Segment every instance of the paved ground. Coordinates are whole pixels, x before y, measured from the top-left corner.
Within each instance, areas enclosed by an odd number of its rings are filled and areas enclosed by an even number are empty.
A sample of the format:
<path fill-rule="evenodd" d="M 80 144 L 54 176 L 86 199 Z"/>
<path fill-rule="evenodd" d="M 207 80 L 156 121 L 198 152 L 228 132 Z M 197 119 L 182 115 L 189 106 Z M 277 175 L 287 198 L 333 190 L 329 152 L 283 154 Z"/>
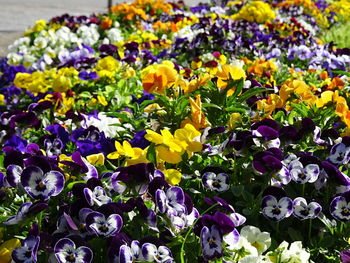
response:
<path fill-rule="evenodd" d="M 23 31 L 24 31 L 29 27 L 33 25 L 36 20 L 43 19 L 47 20 L 55 16 L 61 15 L 65 13 L 68 13 L 72 15 L 87 15 L 93 13 L 99 13 L 107 11 L 107 0 L 0 0 L 0 57 L 6 56 L 7 52 L 7 48 L 13 41 L 21 36 Z M 185 0 L 185 2 L 191 6 L 199 2 L 199 0 Z M 126 0 L 112 0 L 113 4 L 128 1 Z M 207 0 L 202 0 L 202 2 L 206 2 Z"/>

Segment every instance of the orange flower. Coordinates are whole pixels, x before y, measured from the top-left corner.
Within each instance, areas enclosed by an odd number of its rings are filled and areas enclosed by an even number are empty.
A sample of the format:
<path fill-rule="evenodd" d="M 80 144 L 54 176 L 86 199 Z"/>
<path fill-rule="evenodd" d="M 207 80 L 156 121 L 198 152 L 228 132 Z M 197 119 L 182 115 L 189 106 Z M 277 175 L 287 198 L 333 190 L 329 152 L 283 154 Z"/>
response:
<path fill-rule="evenodd" d="M 191 118 L 188 118 L 181 123 L 181 127 L 183 127 L 187 124 L 189 123 L 191 124 L 198 130 L 208 127 L 210 125 L 207 121 L 204 114 L 201 109 L 201 98 L 200 94 L 198 94 L 194 97 L 196 97 L 196 101 L 191 98 L 189 98 L 191 109 Z"/>
<path fill-rule="evenodd" d="M 102 20 L 101 21 L 101 25 L 102 29 L 106 29 L 104 30 L 111 28 L 113 22 L 111 18 L 107 17 Z"/>
<path fill-rule="evenodd" d="M 149 69 L 145 69 L 147 73 L 142 77 L 142 81 L 143 87 L 146 92 L 150 93 L 154 92 L 160 94 L 164 94 L 165 89 L 170 87 L 173 83 L 174 84 L 177 78 L 177 74 L 176 70 L 165 64 L 161 64 L 159 65 L 151 66 L 151 68 Z"/>

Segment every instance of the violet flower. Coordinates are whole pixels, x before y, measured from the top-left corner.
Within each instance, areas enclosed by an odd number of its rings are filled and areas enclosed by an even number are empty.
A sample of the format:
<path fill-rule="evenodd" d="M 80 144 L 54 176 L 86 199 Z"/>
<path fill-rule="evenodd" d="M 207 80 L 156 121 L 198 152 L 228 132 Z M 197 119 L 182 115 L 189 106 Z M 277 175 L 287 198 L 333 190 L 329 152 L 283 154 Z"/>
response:
<path fill-rule="evenodd" d="M 22 246 L 14 249 L 12 253 L 12 258 L 14 262 L 19 263 L 36 262 L 37 260 L 37 252 L 39 245 L 40 241 L 40 237 L 38 236 L 29 236 L 22 242 Z"/>
<path fill-rule="evenodd" d="M 224 192 L 228 190 L 229 188 L 229 176 L 225 173 L 219 173 L 217 174 L 213 172 L 207 172 L 203 174 L 202 181 L 204 187 L 212 191 L 220 192 Z"/>
<path fill-rule="evenodd" d="M 91 249 L 85 246 L 81 246 L 77 248 L 76 249 L 76 245 L 71 239 L 67 238 L 61 238 L 55 245 L 54 250 L 55 256 L 59 263 L 88 263 L 92 262 L 93 257 L 93 253 Z"/>
<path fill-rule="evenodd" d="M 27 203 L 22 204 L 16 214 L 16 215 L 10 217 L 3 222 L 3 224 L 8 225 L 15 225 L 21 222 L 26 219 L 31 215 L 34 215 L 44 210 L 49 206 L 47 205 L 49 204 L 40 202 L 38 203 L 27 202 Z"/>
<path fill-rule="evenodd" d="M 134 239 L 131 243 L 130 247 L 127 245 L 122 245 L 119 250 L 119 263 L 132 263 L 136 261 L 140 261 L 140 262 L 144 260 L 142 254 L 141 245 L 139 241 L 135 240 Z"/>
<path fill-rule="evenodd" d="M 294 181 L 301 184 L 309 183 L 313 183 L 317 180 L 320 173 L 320 168 L 318 164 L 318 159 L 317 161 L 315 157 L 309 156 L 304 156 L 299 159 L 295 160 L 294 160 L 290 162 L 288 167 L 290 171 L 291 176 Z M 314 163 L 309 163 L 312 162 Z"/>
<path fill-rule="evenodd" d="M 92 212 L 87 215 L 86 220 L 87 229 L 99 236 L 110 236 L 114 234 L 119 232 L 121 229 L 123 224 L 123 220 L 119 214 L 112 214 L 106 219 L 104 215 L 104 214 L 97 212 Z"/>
<path fill-rule="evenodd" d="M 345 144 L 342 141 L 341 143 L 335 144 L 331 149 L 330 154 L 326 160 L 338 166 L 343 165 L 348 163 L 350 159 L 350 146 Z"/>
<path fill-rule="evenodd" d="M 65 179 L 62 173 L 54 170 L 48 172 L 44 174 L 43 170 L 36 166 L 31 165 L 25 168 L 22 173 L 21 178 L 21 183 L 25 190 L 32 198 L 39 199 L 43 201 L 48 200 L 51 196 L 55 196 L 59 194 L 63 190 L 65 182 Z"/>
<path fill-rule="evenodd" d="M 170 249 L 165 246 L 161 246 L 157 247 L 157 246 L 151 243 L 144 243 L 141 248 L 142 254 L 143 257 L 146 262 L 168 263 L 170 263 L 174 262 Z"/>
<path fill-rule="evenodd" d="M 158 208 L 161 213 L 165 213 L 166 212 L 169 214 L 178 215 L 186 212 L 186 207 L 184 203 L 185 197 L 182 188 L 175 186 L 174 187 L 170 187 L 165 193 L 163 190 L 158 189 L 156 192 L 156 203 Z"/>
<path fill-rule="evenodd" d="M 212 225 L 210 229 L 208 227 L 204 226 L 201 231 L 200 235 L 200 239 L 202 250 L 203 257 L 208 260 L 222 256 L 223 249 L 222 246 L 223 238 L 219 228 L 215 225 Z"/>
<path fill-rule="evenodd" d="M 293 199 L 293 215 L 300 219 L 301 220 L 309 219 L 313 219 L 317 217 L 322 210 L 322 209 L 321 205 L 316 202 L 310 202 L 308 205 L 307 202 L 304 198 L 300 197 Z"/>
<path fill-rule="evenodd" d="M 112 198 L 108 197 L 103 187 L 99 186 L 96 186 L 92 192 L 92 190 L 88 188 L 84 188 L 84 190 L 83 190 L 85 198 L 89 205 L 92 206 L 95 204 L 98 206 L 112 202 Z"/>
<path fill-rule="evenodd" d="M 340 221 L 349 221 L 350 219 L 350 192 L 347 192 L 339 196 L 337 196 L 331 201 L 330 206 L 330 212 L 332 216 L 336 219 Z"/>
<path fill-rule="evenodd" d="M 285 218 L 290 216 L 293 212 L 293 203 L 291 199 L 287 197 L 283 197 L 279 199 L 278 199 L 272 195 L 267 195 L 263 197 L 261 204 L 263 215 L 267 218 L 274 221 L 280 221 Z"/>

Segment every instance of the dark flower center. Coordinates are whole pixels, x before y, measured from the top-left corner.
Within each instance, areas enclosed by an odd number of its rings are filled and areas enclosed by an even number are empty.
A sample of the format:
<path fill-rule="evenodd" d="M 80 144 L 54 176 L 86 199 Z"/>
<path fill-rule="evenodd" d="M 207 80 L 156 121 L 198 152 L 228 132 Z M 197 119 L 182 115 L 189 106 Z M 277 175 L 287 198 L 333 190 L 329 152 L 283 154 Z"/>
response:
<path fill-rule="evenodd" d="M 279 215 L 281 212 L 280 208 L 276 206 L 276 207 L 273 208 L 272 213 L 275 215 Z"/>
<path fill-rule="evenodd" d="M 108 228 L 106 225 L 103 225 L 98 229 L 102 232 L 107 232 Z"/>

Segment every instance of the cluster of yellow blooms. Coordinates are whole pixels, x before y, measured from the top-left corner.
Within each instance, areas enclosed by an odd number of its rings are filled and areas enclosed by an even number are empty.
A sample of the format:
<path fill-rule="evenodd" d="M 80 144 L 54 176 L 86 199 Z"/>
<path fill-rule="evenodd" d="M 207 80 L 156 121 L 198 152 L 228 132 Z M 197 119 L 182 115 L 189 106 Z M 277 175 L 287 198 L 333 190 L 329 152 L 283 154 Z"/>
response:
<path fill-rule="evenodd" d="M 326 13 L 334 13 L 336 14 L 334 18 L 337 21 L 347 21 L 349 20 L 350 6 L 350 1 L 348 0 L 342 0 L 338 1 L 332 1 L 332 3 L 325 9 Z"/>
<path fill-rule="evenodd" d="M 251 1 L 253 2 L 249 2 L 240 9 L 239 13 L 235 14 L 232 18 L 237 20 L 242 19 L 251 22 L 255 22 L 261 24 L 265 23 L 270 20 L 272 20 L 276 18 L 276 14 L 275 13 L 269 4 L 262 1 Z"/>

